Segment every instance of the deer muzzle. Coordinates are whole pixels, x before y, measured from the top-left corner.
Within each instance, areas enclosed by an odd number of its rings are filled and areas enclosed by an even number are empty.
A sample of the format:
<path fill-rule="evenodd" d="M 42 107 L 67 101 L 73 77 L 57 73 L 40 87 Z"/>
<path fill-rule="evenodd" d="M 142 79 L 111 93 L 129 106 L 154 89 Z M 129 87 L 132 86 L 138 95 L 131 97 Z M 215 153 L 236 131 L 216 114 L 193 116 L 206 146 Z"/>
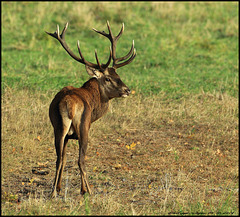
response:
<path fill-rule="evenodd" d="M 123 91 L 123 94 L 122 92 L 120 96 L 122 97 L 126 97 L 129 96 L 131 92 L 129 88 L 127 87 L 125 87 Z"/>

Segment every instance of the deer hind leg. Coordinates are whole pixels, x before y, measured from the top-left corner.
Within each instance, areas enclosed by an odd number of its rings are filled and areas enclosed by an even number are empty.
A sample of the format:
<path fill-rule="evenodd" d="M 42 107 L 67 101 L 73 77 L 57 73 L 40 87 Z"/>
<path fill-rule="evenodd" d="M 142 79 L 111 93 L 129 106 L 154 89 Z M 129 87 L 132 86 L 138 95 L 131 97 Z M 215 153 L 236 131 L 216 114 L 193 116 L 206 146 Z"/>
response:
<path fill-rule="evenodd" d="M 86 193 L 87 191 L 90 195 L 91 194 L 91 190 L 89 185 L 86 171 L 85 164 L 85 157 L 86 149 L 87 149 L 85 145 L 84 146 L 82 142 L 80 146 L 79 157 L 78 163 L 79 167 L 81 176 L 81 193 L 82 195 Z"/>
<path fill-rule="evenodd" d="M 78 135 L 79 141 L 79 154 L 78 165 L 80 170 L 81 178 L 81 194 L 85 194 L 87 191 L 90 195 L 91 194 L 91 190 L 89 185 L 86 171 L 85 164 L 85 157 L 87 149 L 88 141 L 88 133 L 90 125 L 85 123 L 86 124 L 81 125 L 81 129 L 77 132 L 79 132 L 79 137 Z"/>
<path fill-rule="evenodd" d="M 59 176 L 56 189 L 58 193 L 60 192 L 61 188 L 62 177 L 65 165 L 66 165 L 66 149 L 68 140 L 65 136 L 63 149 L 62 156 L 62 165 L 61 167 Z"/>
<path fill-rule="evenodd" d="M 58 191 L 59 194 L 61 187 L 61 183 L 63 171 L 66 164 L 66 153 L 67 139 L 65 139 L 71 125 L 71 120 L 65 120 L 65 123 L 63 124 L 63 128 L 61 132 L 57 131 L 57 130 L 53 133 L 55 133 L 55 145 L 57 157 L 56 166 L 56 171 L 55 178 L 51 195 L 51 197 L 56 197 Z"/>

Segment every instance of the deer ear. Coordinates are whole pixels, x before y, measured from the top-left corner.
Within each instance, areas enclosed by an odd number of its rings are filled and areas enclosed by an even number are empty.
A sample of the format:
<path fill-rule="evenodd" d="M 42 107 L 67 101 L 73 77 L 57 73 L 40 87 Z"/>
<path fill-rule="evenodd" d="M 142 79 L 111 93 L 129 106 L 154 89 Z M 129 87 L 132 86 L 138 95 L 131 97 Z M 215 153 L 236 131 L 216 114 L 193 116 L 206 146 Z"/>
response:
<path fill-rule="evenodd" d="M 103 73 L 96 69 L 88 66 L 86 64 L 85 66 L 86 70 L 88 74 L 92 77 L 100 78 L 103 74 Z"/>

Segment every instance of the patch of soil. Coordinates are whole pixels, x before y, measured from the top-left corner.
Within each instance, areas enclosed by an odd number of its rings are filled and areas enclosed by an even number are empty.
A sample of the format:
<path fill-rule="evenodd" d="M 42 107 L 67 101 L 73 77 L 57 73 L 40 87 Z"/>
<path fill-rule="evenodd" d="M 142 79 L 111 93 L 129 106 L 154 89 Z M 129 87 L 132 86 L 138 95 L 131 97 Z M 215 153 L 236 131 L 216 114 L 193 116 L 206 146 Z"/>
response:
<path fill-rule="evenodd" d="M 218 187 L 230 179 L 233 184 L 237 182 L 238 177 L 234 177 L 234 173 L 226 173 L 225 168 L 234 169 L 237 165 L 229 158 L 236 153 L 229 153 L 227 155 L 221 151 L 221 143 L 215 145 L 214 150 L 207 144 L 203 144 L 198 138 L 190 137 L 184 134 L 185 129 L 179 129 L 174 131 L 170 128 L 165 128 L 164 133 L 161 129 L 151 130 L 130 129 L 123 132 L 114 132 L 99 138 L 91 137 L 89 143 L 86 159 L 86 166 L 89 178 L 89 182 L 93 195 L 97 195 L 101 196 L 110 194 L 121 195 L 121 200 L 122 204 L 134 203 L 140 205 L 152 204 L 152 206 L 159 207 L 167 199 L 173 199 L 185 195 L 186 199 L 192 198 L 197 199 L 199 192 L 206 192 L 208 197 L 216 196 L 226 189 Z M 30 169 L 25 170 L 13 173 L 9 173 L 9 177 L 4 179 L 2 183 L 2 199 L 8 200 L 19 203 L 23 200 L 27 200 L 29 196 L 49 198 L 55 174 L 55 165 L 56 157 L 54 153 L 44 162 L 35 162 Z M 78 157 L 78 145 L 77 141 L 72 141 L 68 143 L 67 156 L 67 164 L 63 175 L 62 190 L 60 194 L 62 198 L 67 197 L 74 198 L 79 196 L 80 192 L 80 177 L 77 163 Z M 228 191 L 233 191 L 236 196 L 236 202 L 238 202 L 238 190 L 229 185 Z M 10 197 L 10 192 L 17 197 Z"/>

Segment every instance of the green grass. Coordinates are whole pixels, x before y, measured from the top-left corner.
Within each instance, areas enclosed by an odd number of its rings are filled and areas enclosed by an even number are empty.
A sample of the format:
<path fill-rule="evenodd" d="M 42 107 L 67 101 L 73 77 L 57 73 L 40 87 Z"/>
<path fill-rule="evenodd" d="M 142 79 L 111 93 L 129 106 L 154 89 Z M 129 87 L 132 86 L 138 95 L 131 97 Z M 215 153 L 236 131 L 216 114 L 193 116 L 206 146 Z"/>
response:
<path fill-rule="evenodd" d="M 167 4 L 155 3 L 73 3 L 69 2 L 61 3 L 46 2 L 36 3 L 25 3 L 3 2 L 2 7 L 2 91 L 7 86 L 15 88 L 45 91 L 51 89 L 57 90 L 67 85 L 80 86 L 88 77 L 83 66 L 70 58 L 57 41 L 47 35 L 44 31 L 54 32 L 58 23 L 62 29 L 66 22 L 70 23 L 66 38 L 71 48 L 77 53 L 76 40 L 80 40 L 82 50 L 87 59 L 94 61 L 94 49 L 98 50 L 100 60 L 105 63 L 108 53 L 109 42 L 92 31 L 92 27 L 106 31 L 106 20 L 109 20 L 116 35 L 124 21 L 125 25 L 125 31 L 118 45 L 117 55 L 124 55 L 130 48 L 133 38 L 137 52 L 137 57 L 131 65 L 118 70 L 125 82 L 132 88 L 143 94 L 156 94 L 162 91 L 169 98 L 180 98 L 187 94 L 197 93 L 201 91 L 227 93 L 232 96 L 236 97 L 238 93 L 238 3 L 171 3 Z"/>
<path fill-rule="evenodd" d="M 171 215 L 239 215 L 238 186 L 239 182 L 238 155 L 238 96 L 239 90 L 238 61 L 239 57 L 238 26 L 238 2 L 193 3 L 124 2 L 2 2 L 2 95 L 2 168 L 1 178 L 2 186 L 2 215 Z M 126 99 L 113 100 L 110 111 L 91 127 L 89 145 L 86 164 L 93 195 L 79 196 L 80 188 L 77 164 L 78 143 L 69 141 L 67 169 L 63 176 L 63 195 L 65 182 L 68 175 L 69 187 L 66 197 L 51 201 L 48 197 L 54 176 L 56 158 L 53 142 L 53 130 L 48 117 L 49 104 L 56 93 L 63 87 L 69 85 L 79 87 L 89 78 L 83 65 L 71 59 L 58 42 L 44 32 L 55 32 L 57 23 L 61 30 L 67 21 L 70 23 L 65 38 L 70 47 L 77 55 L 77 40 L 79 40 L 84 57 L 88 60 L 94 62 L 94 50 L 97 49 L 100 62 L 106 62 L 109 54 L 109 41 L 92 31 L 92 27 L 101 30 L 107 31 L 106 20 L 109 20 L 113 32 L 117 35 L 124 21 L 125 30 L 117 46 L 117 56 L 125 55 L 129 50 L 134 39 L 137 55 L 132 63 L 117 70 L 122 79 L 135 93 Z M 47 168 L 50 172 L 44 177 L 32 173 L 33 168 L 47 161 Z M 137 144 L 134 150 L 127 149 L 133 142 Z M 169 190 L 163 188 L 167 184 L 173 189 Z"/>

